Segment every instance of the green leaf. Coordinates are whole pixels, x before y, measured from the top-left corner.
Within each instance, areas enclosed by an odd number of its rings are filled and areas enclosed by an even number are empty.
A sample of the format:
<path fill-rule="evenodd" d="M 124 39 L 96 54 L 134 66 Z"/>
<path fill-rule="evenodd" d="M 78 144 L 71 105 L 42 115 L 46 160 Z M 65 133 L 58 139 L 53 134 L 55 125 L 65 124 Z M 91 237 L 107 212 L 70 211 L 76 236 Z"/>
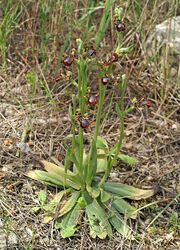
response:
<path fill-rule="evenodd" d="M 108 162 L 107 161 L 107 157 L 105 152 L 104 149 L 98 149 L 97 152 L 98 153 L 97 158 L 97 168 L 96 173 L 101 173 L 106 171 Z"/>
<path fill-rule="evenodd" d="M 102 189 L 101 190 L 101 199 L 102 203 L 104 203 L 111 199 L 112 197 L 112 195 L 111 194 L 107 192 Z"/>
<path fill-rule="evenodd" d="M 53 163 L 43 160 L 41 162 L 43 165 L 46 171 L 50 173 L 53 172 L 51 173 L 56 173 L 58 175 L 62 175 L 62 174 L 64 175 L 65 170 L 63 165 L 62 164 L 60 165 L 59 166 Z M 73 176 L 73 172 L 68 170 L 67 175 L 68 173 L 68 177 L 71 176 Z"/>
<path fill-rule="evenodd" d="M 110 192 L 116 194 L 122 198 L 126 198 L 134 200 L 138 200 L 145 199 L 154 195 L 154 190 L 152 189 L 145 190 L 133 187 L 126 184 L 119 183 L 107 182 L 106 182 L 103 187 L 104 190 L 108 192 Z"/>
<path fill-rule="evenodd" d="M 96 173 L 102 173 L 106 171 L 107 167 L 107 158 L 103 158 L 105 159 L 97 159 L 97 169 Z"/>
<path fill-rule="evenodd" d="M 63 187 L 71 187 L 78 190 L 80 189 L 80 185 L 76 183 L 71 181 L 72 180 L 67 180 L 65 184 L 64 181 L 64 175 L 66 174 L 59 175 L 55 173 L 51 172 L 51 173 L 39 170 L 33 170 L 35 171 L 31 171 L 28 173 L 28 177 L 32 178 L 32 179 L 40 181 L 48 185 L 56 187 L 56 186 Z"/>
<path fill-rule="evenodd" d="M 42 191 L 41 190 L 38 194 L 38 199 L 41 205 L 44 205 L 46 201 L 47 197 L 46 192 Z"/>
<path fill-rule="evenodd" d="M 109 220 L 112 225 L 117 231 L 119 233 L 125 237 L 126 238 L 130 240 L 133 240 L 134 238 L 131 232 L 131 230 L 129 226 L 127 224 L 125 220 L 123 220 L 123 219 L 119 214 L 115 208 L 111 207 L 110 210 L 111 214 Z"/>
<path fill-rule="evenodd" d="M 57 206 L 60 202 L 64 195 L 65 195 L 70 192 L 70 189 L 65 189 L 67 190 L 63 190 L 57 193 L 51 201 L 47 204 L 43 206 L 43 208 L 46 212 L 53 213 L 54 213 Z"/>
<path fill-rule="evenodd" d="M 94 187 L 87 185 L 86 188 L 88 192 L 92 198 L 97 198 L 100 194 L 100 189 L 96 187 Z"/>
<path fill-rule="evenodd" d="M 131 45 L 131 46 L 124 48 L 120 48 L 122 49 L 118 50 L 118 54 L 120 54 L 129 53 L 133 51 L 134 47 L 134 45 Z"/>
<path fill-rule="evenodd" d="M 61 234 L 62 238 L 68 238 L 74 235 L 74 234 L 76 230 L 76 229 L 74 225 L 72 227 L 72 225 L 68 227 L 67 227 L 62 230 L 61 229 Z"/>
<path fill-rule="evenodd" d="M 124 153 L 119 153 L 118 156 L 119 159 L 125 163 L 131 165 L 135 165 L 138 161 L 136 158 L 128 155 L 122 154 Z M 117 145 L 116 144 L 110 152 L 109 154 L 112 158 L 114 156 L 117 149 Z"/>
<path fill-rule="evenodd" d="M 61 230 L 61 235 L 63 238 L 67 238 L 73 236 L 75 232 L 77 229 L 76 227 L 79 222 L 79 220 L 83 211 L 79 205 L 80 204 L 76 204 L 73 209 L 61 218 L 58 219 L 55 224 L 55 228 L 58 229 L 60 228 Z"/>
<path fill-rule="evenodd" d="M 79 191 L 73 191 L 72 195 L 71 196 L 67 201 L 64 206 L 60 209 L 59 213 L 59 217 L 63 216 L 64 215 L 70 211 L 75 205 L 76 204 L 81 192 Z"/>
<path fill-rule="evenodd" d="M 78 200 L 77 203 L 78 203 L 80 207 L 84 209 L 86 206 L 86 202 L 84 198 L 84 197 L 81 196 Z"/>
<path fill-rule="evenodd" d="M 33 170 L 35 171 L 31 171 L 28 173 L 28 177 L 29 177 L 35 180 L 40 181 L 46 184 L 54 187 L 59 186 L 59 187 L 63 187 L 63 182 L 59 180 L 60 179 L 54 177 L 54 175 L 52 176 L 51 174 L 44 171 L 38 170 Z"/>
<path fill-rule="evenodd" d="M 129 156 L 121 153 L 119 153 L 118 158 L 124 162 L 125 163 L 130 165 L 134 165 L 138 162 L 136 158 L 134 157 Z"/>
<path fill-rule="evenodd" d="M 80 188 L 80 186 L 77 177 L 72 171 L 68 170 L 65 173 L 65 169 L 63 165 L 59 166 L 44 160 L 40 162 L 43 164 L 46 171 L 56 178 L 58 178 L 63 184 L 63 186 L 67 187 L 69 186 L 75 189 L 79 190 Z M 65 182 L 66 179 L 66 184 Z"/>
<path fill-rule="evenodd" d="M 120 213 L 124 214 L 127 218 L 136 219 L 138 213 L 136 208 L 132 206 L 126 201 L 124 199 L 120 198 L 117 196 L 115 196 L 115 197 L 112 203 L 111 203 L 114 208 L 116 208 L 116 210 Z"/>
<path fill-rule="evenodd" d="M 102 137 L 98 136 L 97 139 L 96 145 L 97 149 L 108 149 L 108 144 L 106 140 Z"/>
<path fill-rule="evenodd" d="M 40 211 L 41 209 L 41 207 L 39 206 L 35 206 L 31 208 L 31 211 L 34 213 L 36 213 Z"/>
<path fill-rule="evenodd" d="M 112 229 L 107 217 L 107 216 L 104 210 L 97 201 L 98 200 L 94 199 L 93 202 L 89 203 L 86 207 L 86 212 L 88 217 L 90 229 L 90 234 L 92 238 L 94 238 L 98 237 L 101 239 L 105 239 L 107 235 L 108 236 L 111 237 L 112 235 Z"/>

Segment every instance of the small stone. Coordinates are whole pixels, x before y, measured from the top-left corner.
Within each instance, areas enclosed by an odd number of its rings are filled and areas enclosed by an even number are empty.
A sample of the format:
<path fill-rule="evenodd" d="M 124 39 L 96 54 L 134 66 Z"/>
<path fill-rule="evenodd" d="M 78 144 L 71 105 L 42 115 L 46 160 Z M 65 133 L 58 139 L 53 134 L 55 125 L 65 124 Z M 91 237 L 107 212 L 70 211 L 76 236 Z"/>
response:
<path fill-rule="evenodd" d="M 13 167 L 13 165 L 11 164 L 5 164 L 7 165 L 3 165 L 2 170 L 2 172 L 7 172 L 12 171 Z"/>
<path fill-rule="evenodd" d="M 175 77 L 177 74 L 178 73 L 177 69 L 173 68 L 171 70 L 171 77 Z"/>
<path fill-rule="evenodd" d="M 148 176 L 146 177 L 147 181 L 152 181 L 153 179 L 153 177 L 152 176 Z"/>
<path fill-rule="evenodd" d="M 13 245 L 11 246 L 17 245 L 18 241 L 16 234 L 14 232 L 10 232 L 8 236 L 8 245 L 10 246 Z"/>
<path fill-rule="evenodd" d="M 112 172 L 111 174 L 110 172 L 110 177 L 111 179 L 115 179 L 118 178 L 118 174 L 114 172 Z"/>
<path fill-rule="evenodd" d="M 173 130 L 177 130 L 177 124 L 173 124 L 172 127 Z"/>

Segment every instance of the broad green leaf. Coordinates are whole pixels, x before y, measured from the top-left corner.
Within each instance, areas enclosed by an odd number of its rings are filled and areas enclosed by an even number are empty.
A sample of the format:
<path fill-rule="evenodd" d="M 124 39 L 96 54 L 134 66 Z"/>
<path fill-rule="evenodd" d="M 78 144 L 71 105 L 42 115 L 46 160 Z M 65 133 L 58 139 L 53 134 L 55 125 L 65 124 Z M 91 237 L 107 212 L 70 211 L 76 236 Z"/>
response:
<path fill-rule="evenodd" d="M 145 199 L 152 196 L 154 194 L 154 190 L 152 189 L 145 190 L 133 187 L 134 186 L 128 186 L 130 185 L 120 183 L 106 182 L 103 187 L 104 190 L 118 195 L 121 198 L 126 198 L 134 200 L 138 200 Z"/>
<path fill-rule="evenodd" d="M 116 210 L 120 213 L 125 215 L 125 217 L 129 218 L 136 219 L 138 213 L 136 208 L 132 206 L 126 201 L 124 199 L 120 198 L 117 196 L 116 196 L 111 204 L 112 204 L 113 207 L 117 209 Z"/>
<path fill-rule="evenodd" d="M 97 168 L 96 173 L 101 173 L 106 171 L 107 167 L 107 158 L 104 150 L 102 149 L 98 149 L 97 152 L 98 153 L 97 158 Z M 101 156 L 103 157 L 98 157 Z"/>
<path fill-rule="evenodd" d="M 89 194 L 92 198 L 97 198 L 100 194 L 100 189 L 96 187 L 94 187 L 87 185 L 86 188 Z"/>
<path fill-rule="evenodd" d="M 119 153 L 118 158 L 121 160 L 125 163 L 130 165 L 134 165 L 138 162 L 136 158 L 131 156 L 126 155 L 121 153 Z"/>
<path fill-rule="evenodd" d="M 111 194 L 107 192 L 102 189 L 101 190 L 101 199 L 102 203 L 104 203 L 111 199 L 112 197 L 112 195 Z"/>
<path fill-rule="evenodd" d="M 43 208 L 46 212 L 53 213 L 54 213 L 57 206 L 60 202 L 63 197 L 63 196 L 69 192 L 70 192 L 70 189 L 65 189 L 67 190 L 63 190 L 57 193 L 51 201 L 47 204 L 43 206 Z"/>
<path fill-rule="evenodd" d="M 55 176 L 55 178 L 57 178 L 62 181 L 64 187 L 70 186 L 74 188 L 75 189 L 80 189 L 80 187 L 79 183 L 77 179 L 77 176 L 72 173 L 74 172 L 69 171 L 68 169 L 66 174 L 65 171 L 64 167 L 55 165 L 56 164 L 51 163 L 47 161 L 41 161 L 44 166 L 45 170 L 53 176 Z M 66 183 L 64 182 L 66 179 Z"/>
<path fill-rule="evenodd" d="M 42 207 L 46 212 L 43 218 L 43 223 L 49 223 L 52 219 L 53 221 L 54 215 L 55 217 L 57 207 L 59 206 L 60 202 L 64 195 L 68 193 L 69 191 L 70 193 L 70 189 L 65 189 L 67 190 L 63 190 L 56 194 L 52 200 L 47 204 L 46 204 Z"/>
<path fill-rule="evenodd" d="M 110 210 L 110 214 L 111 212 L 109 220 L 112 225 L 117 231 L 119 233 L 125 237 L 126 238 L 132 240 L 134 239 L 133 235 L 132 235 L 130 227 L 129 227 L 124 219 L 123 219 L 115 208 L 111 207 Z"/>
<path fill-rule="evenodd" d="M 53 186 L 66 187 L 71 187 L 78 190 L 80 189 L 80 185 L 70 180 L 67 180 L 65 184 L 64 181 L 64 175 L 59 175 L 54 172 L 51 172 L 51 173 L 39 170 L 33 170 L 35 171 L 30 171 L 28 174 L 29 177 L 36 180 L 41 181 L 46 184 L 49 185 Z"/>
<path fill-rule="evenodd" d="M 96 145 L 97 149 L 108 149 L 108 144 L 106 140 L 102 137 L 98 136 L 97 139 Z"/>
<path fill-rule="evenodd" d="M 107 216 L 104 210 L 97 201 L 95 198 L 92 203 L 88 204 L 86 207 L 86 212 L 88 217 L 90 229 L 90 234 L 92 238 L 94 238 L 98 237 L 101 239 L 105 239 L 107 235 L 108 236 L 111 237 L 112 235 L 112 229 Z"/>
<path fill-rule="evenodd" d="M 38 194 L 38 199 L 41 205 L 44 205 L 47 198 L 46 192 L 42 190 L 42 192 L 41 190 Z"/>
<path fill-rule="evenodd" d="M 41 170 L 33 170 L 35 171 L 31 171 L 28 173 L 28 177 L 29 177 L 35 180 L 40 181 L 46 184 L 54 187 L 59 186 L 59 187 L 63 187 L 63 182 L 56 177 L 56 178 L 49 173 Z"/>
<path fill-rule="evenodd" d="M 136 158 L 128 155 L 122 154 L 124 153 L 119 153 L 118 156 L 119 159 L 125 163 L 131 165 L 135 165 L 138 161 Z M 109 155 L 112 157 L 114 156 L 117 148 L 117 145 L 115 145 L 112 150 L 111 150 Z"/>
<path fill-rule="evenodd" d="M 73 236 L 75 232 L 77 229 L 76 227 L 79 222 L 79 220 L 83 211 L 79 205 L 80 204 L 76 204 L 72 209 L 71 211 L 70 211 L 65 215 L 61 218 L 58 218 L 55 224 L 56 229 L 61 229 L 61 235 L 63 238 L 67 238 Z"/>
<path fill-rule="evenodd" d="M 103 158 L 105 159 L 97 159 L 97 169 L 96 173 L 102 173 L 106 171 L 107 167 L 107 158 Z"/>
<path fill-rule="evenodd" d="M 64 176 L 65 169 L 63 165 L 61 165 L 59 166 L 53 163 L 43 160 L 41 162 L 43 165 L 46 171 L 51 173 L 51 172 L 55 173 L 59 175 L 63 174 Z M 68 170 L 67 172 L 68 176 L 73 176 L 73 173 L 72 172 Z"/>
<path fill-rule="evenodd" d="M 64 215 L 70 211 L 75 205 L 76 204 L 81 192 L 79 191 L 73 191 L 72 195 L 71 196 L 66 202 L 62 208 L 60 209 L 59 213 L 59 217 L 63 216 Z"/>

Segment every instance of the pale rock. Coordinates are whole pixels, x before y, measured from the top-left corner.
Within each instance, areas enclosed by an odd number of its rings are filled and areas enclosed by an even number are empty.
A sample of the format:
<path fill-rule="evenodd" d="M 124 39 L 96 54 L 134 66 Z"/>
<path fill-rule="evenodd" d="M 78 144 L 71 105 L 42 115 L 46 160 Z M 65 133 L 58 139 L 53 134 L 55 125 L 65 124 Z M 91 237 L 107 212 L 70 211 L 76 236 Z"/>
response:
<path fill-rule="evenodd" d="M 180 16 L 176 16 L 178 17 L 173 17 L 168 19 L 162 23 L 157 25 L 155 29 L 156 38 L 159 43 L 163 43 L 169 45 L 169 47 L 174 49 L 178 51 L 180 54 Z"/>
<path fill-rule="evenodd" d="M 171 71 L 171 75 L 169 76 L 173 77 L 177 76 L 178 70 L 176 68 L 172 68 Z"/>

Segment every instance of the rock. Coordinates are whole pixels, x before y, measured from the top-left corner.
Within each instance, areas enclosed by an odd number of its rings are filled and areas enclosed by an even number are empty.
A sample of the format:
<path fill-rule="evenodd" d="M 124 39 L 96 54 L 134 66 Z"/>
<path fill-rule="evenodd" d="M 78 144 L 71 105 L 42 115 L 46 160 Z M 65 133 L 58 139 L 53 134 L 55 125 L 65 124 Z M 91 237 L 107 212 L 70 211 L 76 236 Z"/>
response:
<path fill-rule="evenodd" d="M 8 246 L 16 246 L 18 243 L 18 239 L 15 233 L 14 232 L 10 232 L 8 235 L 7 240 Z"/>
<path fill-rule="evenodd" d="M 173 50 L 175 52 L 180 55 L 180 16 L 175 16 L 177 17 L 173 17 L 166 20 L 160 24 L 156 25 L 154 32 L 151 34 L 150 35 L 147 41 L 147 49 L 154 49 L 154 44 L 155 45 L 157 45 L 155 47 L 162 47 L 162 45 L 169 45 L 169 48 Z"/>
<path fill-rule="evenodd" d="M 178 16 L 176 17 L 170 18 L 165 21 L 162 23 L 156 26 L 155 30 L 157 41 L 160 43 L 164 43 L 169 45 L 170 47 L 175 49 L 179 54 L 180 52 L 180 16 Z"/>
<path fill-rule="evenodd" d="M 8 103 L 1 103 L 0 101 L 0 113 L 2 113 L 2 115 L 6 117 L 13 116 L 14 116 L 15 112 L 14 106 Z"/>
<path fill-rule="evenodd" d="M 8 235 L 4 229 L 3 231 L 3 222 L 0 218 L 0 249 L 4 250 L 7 249 L 14 249 L 15 245 L 16 247 L 18 243 L 18 239 L 15 233 L 13 232 L 9 232 Z"/>
<path fill-rule="evenodd" d="M 176 77 L 178 73 L 178 70 L 176 68 L 172 68 L 171 71 L 170 77 L 171 76 L 172 77 Z"/>
<path fill-rule="evenodd" d="M 13 165 L 11 164 L 5 164 L 7 165 L 3 165 L 2 170 L 4 172 L 8 172 L 13 170 Z"/>
<path fill-rule="evenodd" d="M 6 249 L 6 235 L 4 230 L 2 229 L 1 228 L 3 225 L 1 218 L 0 221 L 0 249 L 3 249 L 1 250 Z"/>
<path fill-rule="evenodd" d="M 110 177 L 112 181 L 119 181 L 118 174 L 119 173 L 112 172 L 111 174 L 110 172 Z"/>

